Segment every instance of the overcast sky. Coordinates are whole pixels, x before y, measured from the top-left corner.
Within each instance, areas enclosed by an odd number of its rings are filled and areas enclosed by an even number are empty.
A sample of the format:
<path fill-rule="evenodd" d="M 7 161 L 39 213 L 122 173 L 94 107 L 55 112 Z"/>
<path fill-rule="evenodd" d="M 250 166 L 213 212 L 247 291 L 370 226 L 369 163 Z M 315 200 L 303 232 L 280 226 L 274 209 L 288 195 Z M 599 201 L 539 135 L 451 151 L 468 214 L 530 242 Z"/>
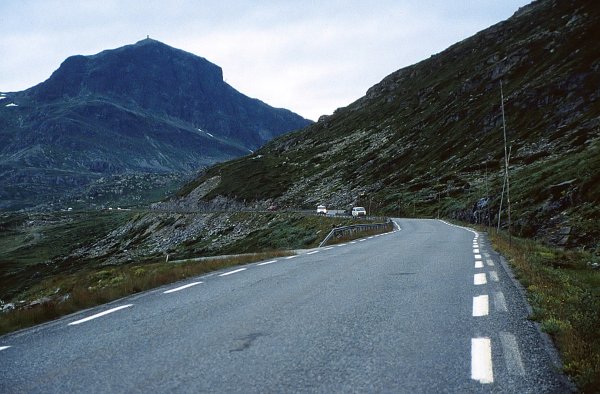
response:
<path fill-rule="evenodd" d="M 225 80 L 238 91 L 274 106 L 286 108 L 314 120 L 354 101 L 364 95 L 367 89 L 398 69 L 415 63 L 443 50 L 449 46 L 511 16 L 518 8 L 530 2 L 526 0 L 409 0 L 347 1 L 325 0 L 252 1 L 158 0 L 0 0 L 0 92 L 23 90 L 47 79 L 66 57 L 78 54 L 87 55 L 137 42 L 147 36 L 203 57 L 222 67 Z"/>

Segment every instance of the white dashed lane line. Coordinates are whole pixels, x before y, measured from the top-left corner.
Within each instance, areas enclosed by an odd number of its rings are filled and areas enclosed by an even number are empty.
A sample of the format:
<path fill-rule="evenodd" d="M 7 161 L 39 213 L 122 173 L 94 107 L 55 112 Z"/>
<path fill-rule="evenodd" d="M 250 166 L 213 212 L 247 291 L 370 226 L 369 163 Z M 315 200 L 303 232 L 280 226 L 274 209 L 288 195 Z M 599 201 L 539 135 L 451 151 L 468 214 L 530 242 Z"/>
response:
<path fill-rule="evenodd" d="M 505 298 L 503 293 L 501 292 L 494 292 L 493 294 L 494 306 L 496 311 L 503 312 L 507 312 L 508 310 Z"/>
<path fill-rule="evenodd" d="M 318 251 L 312 251 L 305 254 L 308 255 L 312 255 L 320 252 Z"/>
<path fill-rule="evenodd" d="M 475 259 L 482 259 L 482 256 L 480 254 L 476 254 L 474 255 Z"/>
<path fill-rule="evenodd" d="M 69 323 L 68 325 L 76 325 L 95 319 L 126 308 L 133 306 L 133 304 L 126 304 L 128 305 L 124 305 L 104 311 L 100 313 L 90 316 L 86 318 Z"/>
<path fill-rule="evenodd" d="M 263 263 L 258 263 L 257 266 L 260 266 L 272 264 L 278 261 L 276 260 L 270 260 L 272 261 L 261 262 Z"/>
<path fill-rule="evenodd" d="M 298 257 L 298 255 L 291 255 L 293 256 L 289 256 L 285 258 L 287 260 L 292 259 Z"/>
<path fill-rule="evenodd" d="M 10 348 L 12 346 L 0 346 L 0 351 Z"/>
<path fill-rule="evenodd" d="M 486 274 L 484 273 L 476 273 L 478 274 L 474 274 L 474 285 L 483 285 L 487 283 L 486 276 Z"/>
<path fill-rule="evenodd" d="M 491 280 L 495 282 L 499 282 L 499 279 L 498 275 L 496 271 L 490 271 L 489 274 Z"/>
<path fill-rule="evenodd" d="M 476 269 L 483 268 L 484 266 L 482 261 L 481 260 L 477 260 L 476 262 L 475 260 L 475 267 Z"/>
<path fill-rule="evenodd" d="M 516 337 L 512 334 L 505 332 L 500 332 L 500 340 L 505 361 L 508 373 L 512 375 L 524 376 L 525 372 L 517 342 Z"/>
<path fill-rule="evenodd" d="M 473 297 L 473 311 L 472 313 L 473 317 L 487 316 L 489 313 L 489 302 L 488 295 L 481 295 L 479 296 Z"/>
<path fill-rule="evenodd" d="M 202 283 L 204 282 L 194 282 L 189 284 L 188 284 L 172 289 L 168 290 L 163 292 L 163 294 L 167 294 L 179 291 Z"/>
<path fill-rule="evenodd" d="M 322 250 L 324 251 L 335 249 L 332 247 L 327 247 Z"/>
<path fill-rule="evenodd" d="M 471 378 L 478 381 L 483 384 L 489 384 L 494 382 L 493 374 L 492 359 L 491 346 L 491 342 L 490 338 L 485 337 L 481 338 L 471 338 Z"/>
<path fill-rule="evenodd" d="M 221 277 L 226 276 L 240 272 L 244 271 L 248 268 L 240 268 L 238 269 L 224 273 L 219 275 Z"/>

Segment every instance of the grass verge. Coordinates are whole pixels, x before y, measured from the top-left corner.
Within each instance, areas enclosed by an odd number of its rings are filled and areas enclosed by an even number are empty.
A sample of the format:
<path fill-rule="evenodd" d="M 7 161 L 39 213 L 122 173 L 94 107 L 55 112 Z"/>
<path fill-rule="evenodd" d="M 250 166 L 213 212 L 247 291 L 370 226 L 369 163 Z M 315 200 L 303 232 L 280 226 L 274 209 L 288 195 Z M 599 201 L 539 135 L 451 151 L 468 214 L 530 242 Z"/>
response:
<path fill-rule="evenodd" d="M 528 299 L 534 311 L 530 318 L 539 322 L 542 330 L 550 335 L 559 349 L 566 373 L 571 376 L 582 392 L 596 392 L 600 386 L 600 271 L 591 269 L 587 263 L 597 261 L 599 257 L 587 252 L 568 251 L 551 248 L 534 241 L 512 237 L 512 245 L 509 245 L 507 234 L 491 232 L 490 237 L 495 249 L 507 257 L 518 279 L 527 290 Z"/>
<path fill-rule="evenodd" d="M 41 302 L 26 308 L 22 308 L 0 314 L 0 335 L 49 321 L 80 310 L 98 305 L 129 295 L 187 278 L 228 267 L 245 264 L 266 259 L 291 255 L 285 251 L 274 251 L 221 258 L 207 259 L 200 262 L 188 261 L 177 263 L 153 262 L 155 263 L 98 268 L 64 276 L 60 275 L 48 278 L 35 287 L 45 290 L 50 289 L 56 289 L 52 295 L 44 297 Z"/>

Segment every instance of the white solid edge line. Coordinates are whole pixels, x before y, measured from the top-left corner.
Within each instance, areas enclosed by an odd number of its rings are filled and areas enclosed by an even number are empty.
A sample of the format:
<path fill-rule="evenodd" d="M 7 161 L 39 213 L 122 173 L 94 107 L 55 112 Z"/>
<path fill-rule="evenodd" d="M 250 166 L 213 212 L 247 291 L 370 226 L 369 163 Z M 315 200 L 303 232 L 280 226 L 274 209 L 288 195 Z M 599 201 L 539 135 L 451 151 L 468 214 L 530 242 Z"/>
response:
<path fill-rule="evenodd" d="M 261 266 L 271 264 L 276 262 L 278 260 L 270 260 L 270 261 L 259 263 L 256 265 Z"/>
<path fill-rule="evenodd" d="M 10 348 L 12 346 L 0 346 L 0 351 Z"/>
<path fill-rule="evenodd" d="M 488 384 L 493 383 L 493 370 L 491 350 L 491 342 L 490 338 L 485 337 L 483 338 L 471 338 L 471 379 L 476 380 L 483 384 Z"/>
<path fill-rule="evenodd" d="M 499 333 L 503 351 L 503 353 L 507 369 L 509 374 L 514 375 L 525 376 L 525 371 L 521 356 L 516 339 L 516 338 L 513 334 L 506 332 L 501 332 Z"/>
<path fill-rule="evenodd" d="M 473 311 L 472 313 L 473 317 L 487 316 L 489 313 L 489 299 L 488 295 L 479 295 L 481 296 L 477 296 L 473 297 Z"/>
<path fill-rule="evenodd" d="M 133 306 L 133 304 L 126 304 L 128 305 L 124 305 L 107 310 L 88 317 L 74 322 L 69 323 L 68 325 L 76 325 L 95 319 L 106 315 L 117 311 L 123 309 Z"/>
<path fill-rule="evenodd" d="M 476 273 L 478 274 L 474 274 L 474 285 L 482 285 L 487 283 L 486 276 L 486 274 L 484 273 Z"/>
<path fill-rule="evenodd" d="M 193 282 L 179 287 L 164 291 L 163 294 L 167 294 L 179 291 L 202 283 L 204 282 Z"/>
<path fill-rule="evenodd" d="M 221 274 L 218 276 L 225 276 L 237 273 L 243 271 L 244 271 L 248 268 L 240 268 L 238 269 Z"/>

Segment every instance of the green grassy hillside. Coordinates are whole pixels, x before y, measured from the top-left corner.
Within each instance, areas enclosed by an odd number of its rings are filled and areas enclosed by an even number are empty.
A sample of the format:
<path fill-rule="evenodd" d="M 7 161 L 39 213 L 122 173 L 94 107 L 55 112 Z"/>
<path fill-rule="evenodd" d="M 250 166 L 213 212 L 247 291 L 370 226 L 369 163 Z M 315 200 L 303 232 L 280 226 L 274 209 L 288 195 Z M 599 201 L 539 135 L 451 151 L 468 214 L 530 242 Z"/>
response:
<path fill-rule="evenodd" d="M 276 139 L 250 157 L 216 165 L 182 189 L 178 198 L 183 199 L 198 186 L 218 175 L 222 181 L 202 198 L 207 201 L 220 196 L 247 202 L 266 201 L 280 205 L 311 207 L 320 202 L 336 208 L 369 204 L 382 213 L 393 215 L 445 216 L 480 223 L 497 222 L 503 182 L 504 156 L 501 104 L 501 82 L 503 88 L 510 161 L 513 232 L 520 235 L 540 238 L 565 246 L 597 247 L 600 230 L 594 218 L 599 217 L 600 165 L 598 157 L 600 130 L 600 57 L 596 42 L 600 32 L 600 9 L 591 1 L 565 1 L 547 0 L 535 2 L 521 10 L 512 17 L 419 63 L 392 73 L 368 91 L 365 96 L 305 129 Z M 504 212 L 501 220 L 504 227 L 508 216 Z"/>

